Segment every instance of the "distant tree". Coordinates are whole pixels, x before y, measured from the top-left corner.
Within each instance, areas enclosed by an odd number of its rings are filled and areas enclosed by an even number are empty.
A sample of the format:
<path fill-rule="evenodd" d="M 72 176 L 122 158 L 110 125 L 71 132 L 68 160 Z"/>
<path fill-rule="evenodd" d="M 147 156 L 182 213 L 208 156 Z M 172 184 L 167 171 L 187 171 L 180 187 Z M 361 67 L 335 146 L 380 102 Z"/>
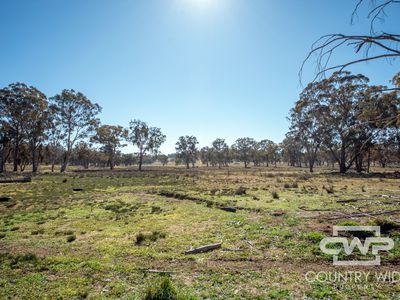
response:
<path fill-rule="evenodd" d="M 227 165 L 229 161 L 229 147 L 225 141 L 224 139 L 218 138 L 212 142 L 212 148 L 214 152 L 215 156 L 216 163 L 217 163 L 219 168 L 221 168 L 221 166 L 227 166 Z"/>
<path fill-rule="evenodd" d="M 138 148 L 138 157 L 139 171 L 143 170 L 142 169 L 143 157 L 148 153 L 156 154 L 161 145 L 165 142 L 166 136 L 162 133 L 160 128 L 154 127 L 149 127 L 145 122 L 138 120 L 131 121 L 129 126 L 130 130 L 128 139 Z"/>
<path fill-rule="evenodd" d="M 245 168 L 247 168 L 249 163 L 252 159 L 252 155 L 256 142 L 255 140 L 251 138 L 246 137 L 244 138 L 238 138 L 232 146 L 232 150 L 233 149 L 237 159 L 245 164 Z"/>
<path fill-rule="evenodd" d="M 53 121 L 55 125 L 59 127 L 59 131 L 61 135 L 60 138 L 65 149 L 62 160 L 61 173 L 66 171 L 73 148 L 76 142 L 87 137 L 92 132 L 99 122 L 100 121 L 96 118 L 97 114 L 101 112 L 101 107 L 97 104 L 92 103 L 84 94 L 70 90 L 65 90 L 50 99 L 53 113 Z"/>
<path fill-rule="evenodd" d="M 0 127 L 0 173 L 3 173 L 5 170 L 6 162 L 10 155 L 12 150 L 11 143 L 11 138 L 7 128 L 5 124 L 1 124 Z"/>
<path fill-rule="evenodd" d="M 310 83 L 302 92 L 300 95 L 300 99 L 296 102 L 295 106 L 291 111 L 290 117 L 291 125 L 290 130 L 293 136 L 295 136 L 305 151 L 307 161 L 310 172 L 313 172 L 313 168 L 316 160 L 318 152 L 326 136 L 326 125 L 324 122 L 320 122 L 319 109 L 321 95 L 324 91 L 319 87 L 319 83 Z"/>
<path fill-rule="evenodd" d="M 293 166 L 297 166 L 301 167 L 302 157 L 302 150 L 301 152 L 302 147 L 297 137 L 295 136 L 290 132 L 288 132 L 285 137 L 280 146 L 282 150 L 282 155 L 284 160 L 288 162 L 288 165 Z"/>
<path fill-rule="evenodd" d="M 203 147 L 202 147 L 199 152 L 199 156 L 202 163 L 204 164 L 208 167 L 210 163 L 213 167 L 215 164 L 215 157 L 213 149 L 207 146 Z"/>
<path fill-rule="evenodd" d="M 193 168 L 197 159 L 197 152 L 198 154 L 197 146 L 198 142 L 196 137 L 192 136 L 181 136 L 179 138 L 175 148 L 176 149 L 176 153 L 178 160 L 183 162 L 186 166 L 188 170 L 191 163 Z"/>
<path fill-rule="evenodd" d="M 161 154 L 156 156 L 158 157 L 157 158 L 160 163 L 164 166 L 168 164 L 169 159 L 167 155 Z"/>
<path fill-rule="evenodd" d="M 30 92 L 28 98 L 29 100 L 26 118 L 27 118 L 23 130 L 29 145 L 30 150 L 31 154 L 32 166 L 32 172 L 35 173 L 37 172 L 39 163 L 39 149 L 42 145 L 46 138 L 46 131 L 51 125 L 49 117 L 48 103 L 45 95 L 36 89 L 34 88 L 30 88 Z"/>
<path fill-rule="evenodd" d="M 97 143 L 102 145 L 101 150 L 108 155 L 108 162 L 111 170 L 114 170 L 116 152 L 118 148 L 126 146 L 126 144 L 122 144 L 122 141 L 126 140 L 128 135 L 128 131 L 121 126 L 105 125 L 100 126 L 95 129 L 96 134 L 91 137 L 91 142 Z"/>
<path fill-rule="evenodd" d="M 18 170 L 18 162 L 22 161 L 17 156 L 21 152 L 19 148 L 23 141 L 27 141 L 31 152 L 32 170 L 36 174 L 38 166 L 38 154 L 37 150 L 43 141 L 46 129 L 50 124 L 49 119 L 48 108 L 46 96 L 35 87 L 29 87 L 22 83 L 14 83 L 5 88 L 0 91 L 0 108 L 1 106 L 0 122 L 7 132 L 7 138 L 11 140 L 13 149 L 13 155 L 14 171 Z M 26 149 L 24 149 L 24 155 Z"/>
<path fill-rule="evenodd" d="M 123 153 L 122 155 L 121 153 L 121 161 L 125 166 L 129 166 L 133 165 L 137 163 L 137 156 L 131 153 L 127 154 Z"/>
<path fill-rule="evenodd" d="M 84 141 L 78 142 L 74 150 L 75 154 L 76 154 L 76 158 L 82 166 L 86 169 L 90 168 L 89 167 L 90 162 L 93 158 L 94 154 L 93 156 L 94 149 L 91 148 L 90 144 Z"/>
<path fill-rule="evenodd" d="M 279 153 L 279 146 L 272 141 L 267 139 L 266 139 L 259 141 L 259 147 L 260 155 L 261 155 L 260 159 L 262 162 L 266 162 L 268 168 L 269 163 L 274 163 L 275 167 L 277 164 Z"/>
<path fill-rule="evenodd" d="M 358 152 L 354 150 L 353 143 L 355 135 L 360 128 L 357 118 L 359 113 L 357 110 L 358 105 L 365 95 L 368 88 L 368 78 L 362 75 L 353 75 L 349 72 L 335 72 L 332 76 L 321 81 L 318 88 L 322 91 L 319 97 L 318 112 L 314 112 L 318 115 L 320 126 L 325 128 L 326 134 L 325 144 L 330 150 L 339 165 L 340 172 L 345 173 L 351 166 L 357 157 Z"/>

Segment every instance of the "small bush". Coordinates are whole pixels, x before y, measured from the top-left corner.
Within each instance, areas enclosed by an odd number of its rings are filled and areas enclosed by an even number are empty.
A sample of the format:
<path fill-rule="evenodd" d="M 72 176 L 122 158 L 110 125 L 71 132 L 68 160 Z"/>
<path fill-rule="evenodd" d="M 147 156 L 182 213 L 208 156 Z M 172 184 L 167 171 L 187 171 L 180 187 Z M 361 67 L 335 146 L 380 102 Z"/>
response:
<path fill-rule="evenodd" d="M 63 236 L 69 235 L 73 235 L 74 233 L 74 231 L 70 230 L 66 230 L 68 231 L 56 231 L 55 234 L 56 236 L 65 235 Z"/>
<path fill-rule="evenodd" d="M 285 183 L 284 186 L 285 189 L 294 188 L 298 188 L 298 183 L 296 182 L 292 183 Z"/>
<path fill-rule="evenodd" d="M 279 199 L 279 195 L 276 191 L 272 191 L 271 194 L 273 199 Z"/>
<path fill-rule="evenodd" d="M 44 229 L 38 229 L 40 230 L 35 230 L 30 233 L 33 235 L 44 234 Z"/>
<path fill-rule="evenodd" d="M 325 239 L 325 235 L 319 232 L 309 232 L 304 234 L 304 238 L 309 241 L 315 243 L 319 243 L 324 237 Z"/>
<path fill-rule="evenodd" d="M 152 206 L 151 209 L 151 214 L 158 214 L 162 212 L 162 209 L 158 206 Z"/>
<path fill-rule="evenodd" d="M 399 229 L 400 227 L 400 225 L 390 220 L 381 218 L 381 219 L 374 220 L 374 225 L 379 226 L 380 226 L 382 234 L 383 233 L 387 233 L 393 230 Z"/>
<path fill-rule="evenodd" d="M 33 253 L 28 253 L 24 254 L 8 255 L 8 257 L 10 260 L 10 264 L 12 267 L 13 268 L 26 264 L 37 265 L 39 261 L 38 257 Z"/>
<path fill-rule="evenodd" d="M 4 233 L 0 233 L 0 239 L 2 239 L 6 237 L 6 234 Z"/>
<path fill-rule="evenodd" d="M 136 242 L 134 242 L 138 245 L 142 244 L 146 239 L 146 236 L 142 233 L 140 233 L 136 235 Z"/>
<path fill-rule="evenodd" d="M 148 240 L 154 242 L 158 240 L 166 237 L 166 233 L 161 232 L 157 231 L 153 231 L 151 234 L 147 234 L 141 233 L 137 234 L 136 239 L 136 245 L 141 245 L 144 241 Z"/>
<path fill-rule="evenodd" d="M 328 194 L 332 194 L 336 191 L 334 191 L 334 187 L 331 185 L 325 186 L 324 184 L 323 189 L 325 189 Z"/>
<path fill-rule="evenodd" d="M 246 194 L 246 190 L 247 190 L 245 187 L 241 186 L 237 189 L 236 190 L 234 194 L 237 195 L 242 195 Z"/>
<path fill-rule="evenodd" d="M 188 296 L 179 294 L 177 290 L 173 284 L 172 283 L 169 277 L 167 277 L 163 276 L 162 278 L 157 280 L 154 284 L 153 286 L 149 286 L 143 299 L 144 300 L 195 300 L 195 298 Z"/>
<path fill-rule="evenodd" d="M 70 243 L 76 240 L 76 236 L 75 235 L 71 235 L 67 237 L 67 242 Z"/>

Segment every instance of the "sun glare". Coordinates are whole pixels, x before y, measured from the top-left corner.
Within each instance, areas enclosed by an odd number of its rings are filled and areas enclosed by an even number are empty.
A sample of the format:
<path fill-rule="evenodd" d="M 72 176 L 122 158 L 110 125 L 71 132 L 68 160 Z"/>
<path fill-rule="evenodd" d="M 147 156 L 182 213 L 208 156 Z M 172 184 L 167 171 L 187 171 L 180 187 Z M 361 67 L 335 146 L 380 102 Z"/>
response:
<path fill-rule="evenodd" d="M 223 0 L 180 0 L 183 5 L 192 10 L 195 12 L 199 12 L 201 13 L 205 12 L 209 12 L 217 10 L 221 4 Z"/>

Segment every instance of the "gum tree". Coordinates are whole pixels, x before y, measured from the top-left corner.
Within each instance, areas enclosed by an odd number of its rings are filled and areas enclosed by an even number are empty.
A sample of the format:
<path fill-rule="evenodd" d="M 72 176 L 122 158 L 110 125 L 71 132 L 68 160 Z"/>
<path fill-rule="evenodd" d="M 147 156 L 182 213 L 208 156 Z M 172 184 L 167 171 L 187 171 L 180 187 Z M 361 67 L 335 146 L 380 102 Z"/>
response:
<path fill-rule="evenodd" d="M 64 147 L 64 152 L 62 160 L 61 172 L 65 172 L 67 168 L 71 155 L 74 146 L 77 141 L 87 138 L 100 121 L 96 117 L 101 111 L 101 107 L 97 104 L 93 103 L 82 93 L 65 89 L 59 94 L 50 99 L 52 108 L 54 114 L 52 119 L 56 127 L 59 127 L 60 139 Z"/>
<path fill-rule="evenodd" d="M 245 168 L 247 168 L 249 164 L 253 157 L 252 158 L 253 151 L 256 145 L 256 141 L 252 138 L 244 137 L 246 138 L 240 138 L 236 140 L 232 147 L 233 150 L 237 159 L 245 164 Z"/>
<path fill-rule="evenodd" d="M 139 120 L 132 120 L 129 125 L 129 129 L 128 140 L 134 144 L 138 149 L 138 157 L 139 171 L 143 170 L 142 169 L 143 158 L 148 152 L 157 154 L 159 147 L 166 141 L 166 136 L 162 133 L 160 128 L 154 127 L 149 127 L 147 123 Z"/>
<path fill-rule="evenodd" d="M 128 135 L 128 131 L 121 126 L 103 125 L 95 129 L 95 135 L 91 137 L 91 141 L 102 145 L 101 150 L 107 154 L 108 158 L 108 162 L 111 170 L 113 170 L 115 165 L 115 157 L 117 149 L 126 146 L 126 144 L 122 144 L 122 141 L 126 140 Z"/>
<path fill-rule="evenodd" d="M 193 136 L 181 136 L 178 140 L 175 147 L 178 160 L 183 161 L 186 166 L 188 170 L 191 163 L 194 169 L 194 165 L 197 159 L 197 155 L 198 151 L 197 147 L 198 143 L 197 138 Z"/>

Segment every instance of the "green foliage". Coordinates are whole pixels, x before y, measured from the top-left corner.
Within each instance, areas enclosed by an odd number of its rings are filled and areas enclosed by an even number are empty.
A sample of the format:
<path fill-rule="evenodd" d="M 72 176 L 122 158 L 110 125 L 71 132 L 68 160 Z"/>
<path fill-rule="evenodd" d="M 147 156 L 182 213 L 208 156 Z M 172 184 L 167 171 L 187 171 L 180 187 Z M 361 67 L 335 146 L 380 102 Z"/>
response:
<path fill-rule="evenodd" d="M 76 236 L 74 235 L 69 235 L 66 240 L 69 244 L 70 243 L 76 240 Z"/>
<path fill-rule="evenodd" d="M 158 239 L 162 239 L 166 237 L 166 233 L 161 232 L 157 231 L 153 231 L 153 232 L 149 234 L 145 234 L 141 232 L 136 235 L 136 242 L 135 240 L 136 245 L 140 245 L 147 240 L 154 242 L 158 240 Z"/>
<path fill-rule="evenodd" d="M 273 199 L 279 199 L 279 195 L 277 191 L 272 191 L 271 194 Z"/>
<path fill-rule="evenodd" d="M 195 300 L 195 298 L 193 297 L 180 294 L 172 283 L 169 277 L 163 276 L 162 278 L 156 279 L 152 286 L 149 286 L 143 299 L 144 300 Z"/>

